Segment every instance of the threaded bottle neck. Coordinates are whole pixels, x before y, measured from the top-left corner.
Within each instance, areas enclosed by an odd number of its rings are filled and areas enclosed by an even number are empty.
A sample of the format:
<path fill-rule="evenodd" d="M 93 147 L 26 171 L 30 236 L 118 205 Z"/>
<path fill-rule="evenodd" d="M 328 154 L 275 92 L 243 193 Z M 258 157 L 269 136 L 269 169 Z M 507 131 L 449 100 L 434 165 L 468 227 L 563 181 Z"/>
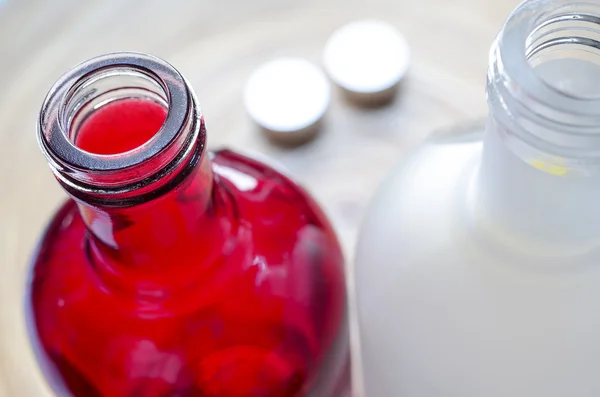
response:
<path fill-rule="evenodd" d="M 490 110 L 475 193 L 475 208 L 482 225 L 498 239 L 524 252 L 550 257 L 578 255 L 594 252 L 600 247 L 600 115 L 600 4 L 559 0 L 528 0 L 521 4 L 509 17 L 492 48 L 487 90 Z"/>
<path fill-rule="evenodd" d="M 491 51 L 487 86 L 488 100 L 492 116 L 500 125 L 504 140 L 513 152 L 527 162 L 539 168 L 560 172 L 586 175 L 600 171 L 600 5 L 589 2 L 577 2 L 561 0 L 528 0 L 523 3 L 511 14 L 499 35 Z"/>
<path fill-rule="evenodd" d="M 38 121 L 38 138 L 42 149 L 55 175 L 69 194 L 87 203 L 111 206 L 124 206 L 142 202 L 165 193 L 179 183 L 205 155 L 205 131 L 197 100 L 193 92 L 181 74 L 166 62 L 148 55 L 135 53 L 115 53 L 94 58 L 78 65 L 65 74 L 55 83 L 45 100 Z M 121 100 L 149 101 L 166 109 L 166 116 L 162 125 L 148 140 L 123 152 L 95 153 L 85 150 L 77 144 L 82 125 L 102 109 Z"/>

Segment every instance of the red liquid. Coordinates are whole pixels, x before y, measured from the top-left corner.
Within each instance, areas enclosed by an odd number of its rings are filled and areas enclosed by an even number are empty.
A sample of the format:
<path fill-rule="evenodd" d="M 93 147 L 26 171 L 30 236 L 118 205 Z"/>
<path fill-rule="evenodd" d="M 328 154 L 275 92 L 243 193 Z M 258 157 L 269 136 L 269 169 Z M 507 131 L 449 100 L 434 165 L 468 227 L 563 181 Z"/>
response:
<path fill-rule="evenodd" d="M 42 240 L 34 264 L 30 293 L 32 334 L 45 375 L 58 396 L 95 397 L 249 397 L 325 396 L 346 361 L 345 290 L 342 255 L 334 233 L 323 214 L 302 189 L 270 167 L 229 151 L 222 151 L 201 163 L 187 179 L 169 193 L 144 204 L 128 208 L 94 208 L 68 201 L 54 218 Z M 103 107 L 87 120 L 78 135 L 78 146 L 99 153 L 115 153 L 133 148 L 151 137 L 164 118 L 164 109 L 141 100 L 125 100 Z M 107 130 L 111 139 L 101 139 Z M 95 235 L 87 231 L 86 224 L 95 231 Z"/>
<path fill-rule="evenodd" d="M 153 101 L 141 100 L 114 101 L 106 105 L 98 112 L 93 113 L 83 124 L 79 130 L 76 139 L 76 144 L 79 148 L 95 154 L 114 154 L 127 152 L 140 146 L 152 138 L 164 123 L 167 113 L 166 109 Z"/>

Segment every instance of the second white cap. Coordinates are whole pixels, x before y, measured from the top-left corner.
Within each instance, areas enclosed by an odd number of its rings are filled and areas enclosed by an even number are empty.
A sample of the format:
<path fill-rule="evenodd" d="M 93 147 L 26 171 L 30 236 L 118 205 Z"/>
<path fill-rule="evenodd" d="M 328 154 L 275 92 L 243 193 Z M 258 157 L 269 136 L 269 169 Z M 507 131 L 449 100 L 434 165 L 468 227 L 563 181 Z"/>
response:
<path fill-rule="evenodd" d="M 406 40 L 396 28 L 388 23 L 380 20 L 369 19 L 350 23 L 336 30 L 330 37 L 326 45 L 324 53 L 324 66 L 330 77 L 337 85 L 351 93 L 364 94 L 377 94 L 395 88 L 407 71 L 410 61 L 410 51 Z"/>

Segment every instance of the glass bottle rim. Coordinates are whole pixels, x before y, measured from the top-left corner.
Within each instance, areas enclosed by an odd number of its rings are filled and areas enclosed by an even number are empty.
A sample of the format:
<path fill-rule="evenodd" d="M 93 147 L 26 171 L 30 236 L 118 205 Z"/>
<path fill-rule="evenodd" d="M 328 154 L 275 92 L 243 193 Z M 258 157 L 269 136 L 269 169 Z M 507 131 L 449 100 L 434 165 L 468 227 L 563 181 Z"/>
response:
<path fill-rule="evenodd" d="M 591 98 L 570 94 L 546 82 L 536 73 L 529 63 L 530 56 L 539 50 L 540 45 L 532 45 L 532 37 L 542 29 L 561 22 L 588 22 L 598 26 L 597 33 L 600 37 L 600 4 L 583 1 L 579 2 L 560 0 L 524 0 L 510 15 L 504 25 L 492 50 L 491 58 L 491 64 L 498 63 L 496 72 L 508 76 L 515 94 L 526 96 L 532 102 L 538 103 L 558 111 L 587 116 L 600 116 L 600 97 Z M 580 43 L 585 45 L 600 44 L 600 43 Z"/>
<path fill-rule="evenodd" d="M 193 150 L 193 144 L 199 138 L 202 153 L 204 146 L 201 111 L 194 93 L 185 79 L 175 68 L 163 60 L 147 54 L 134 52 L 116 52 L 95 57 L 77 65 L 66 73 L 53 85 L 45 99 L 38 117 L 37 130 L 38 142 L 52 169 L 59 180 L 70 189 L 92 194 L 114 194 L 127 193 L 149 186 L 180 166 Z M 114 76 L 137 78 L 145 87 L 140 91 L 152 96 L 167 108 L 166 118 L 162 126 L 150 140 L 138 147 L 126 152 L 108 155 L 91 153 L 80 148 L 74 142 L 71 129 L 73 120 L 86 104 L 102 93 L 100 81 Z M 108 95 L 116 91 L 105 87 Z M 116 88 L 128 88 L 126 82 L 123 87 Z"/>
<path fill-rule="evenodd" d="M 600 68 L 600 4 L 587 1 L 557 0 L 525 0 L 509 16 L 492 47 L 490 54 L 490 65 L 487 78 L 487 95 L 492 118 L 500 124 L 503 139 L 515 154 L 530 163 L 541 163 L 560 168 L 566 174 L 587 175 L 600 172 L 600 94 L 592 96 L 569 92 L 543 79 L 531 61 L 544 62 L 549 59 L 564 59 L 583 60 L 588 53 L 596 66 Z"/>

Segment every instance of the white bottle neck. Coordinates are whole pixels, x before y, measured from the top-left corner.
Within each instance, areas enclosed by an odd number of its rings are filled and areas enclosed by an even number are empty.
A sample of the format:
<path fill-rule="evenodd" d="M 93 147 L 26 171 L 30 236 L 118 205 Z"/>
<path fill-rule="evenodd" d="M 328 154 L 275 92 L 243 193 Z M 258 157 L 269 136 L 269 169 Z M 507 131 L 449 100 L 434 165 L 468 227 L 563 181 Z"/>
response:
<path fill-rule="evenodd" d="M 600 175 L 587 176 L 567 174 L 560 175 L 564 171 L 557 167 L 540 169 L 546 167 L 542 164 L 529 164 L 511 151 L 502 139 L 502 127 L 490 117 L 485 133 L 482 157 L 477 182 L 476 205 L 478 218 L 483 221 L 486 228 L 510 241 L 551 251 L 555 249 L 579 250 L 600 243 Z"/>

